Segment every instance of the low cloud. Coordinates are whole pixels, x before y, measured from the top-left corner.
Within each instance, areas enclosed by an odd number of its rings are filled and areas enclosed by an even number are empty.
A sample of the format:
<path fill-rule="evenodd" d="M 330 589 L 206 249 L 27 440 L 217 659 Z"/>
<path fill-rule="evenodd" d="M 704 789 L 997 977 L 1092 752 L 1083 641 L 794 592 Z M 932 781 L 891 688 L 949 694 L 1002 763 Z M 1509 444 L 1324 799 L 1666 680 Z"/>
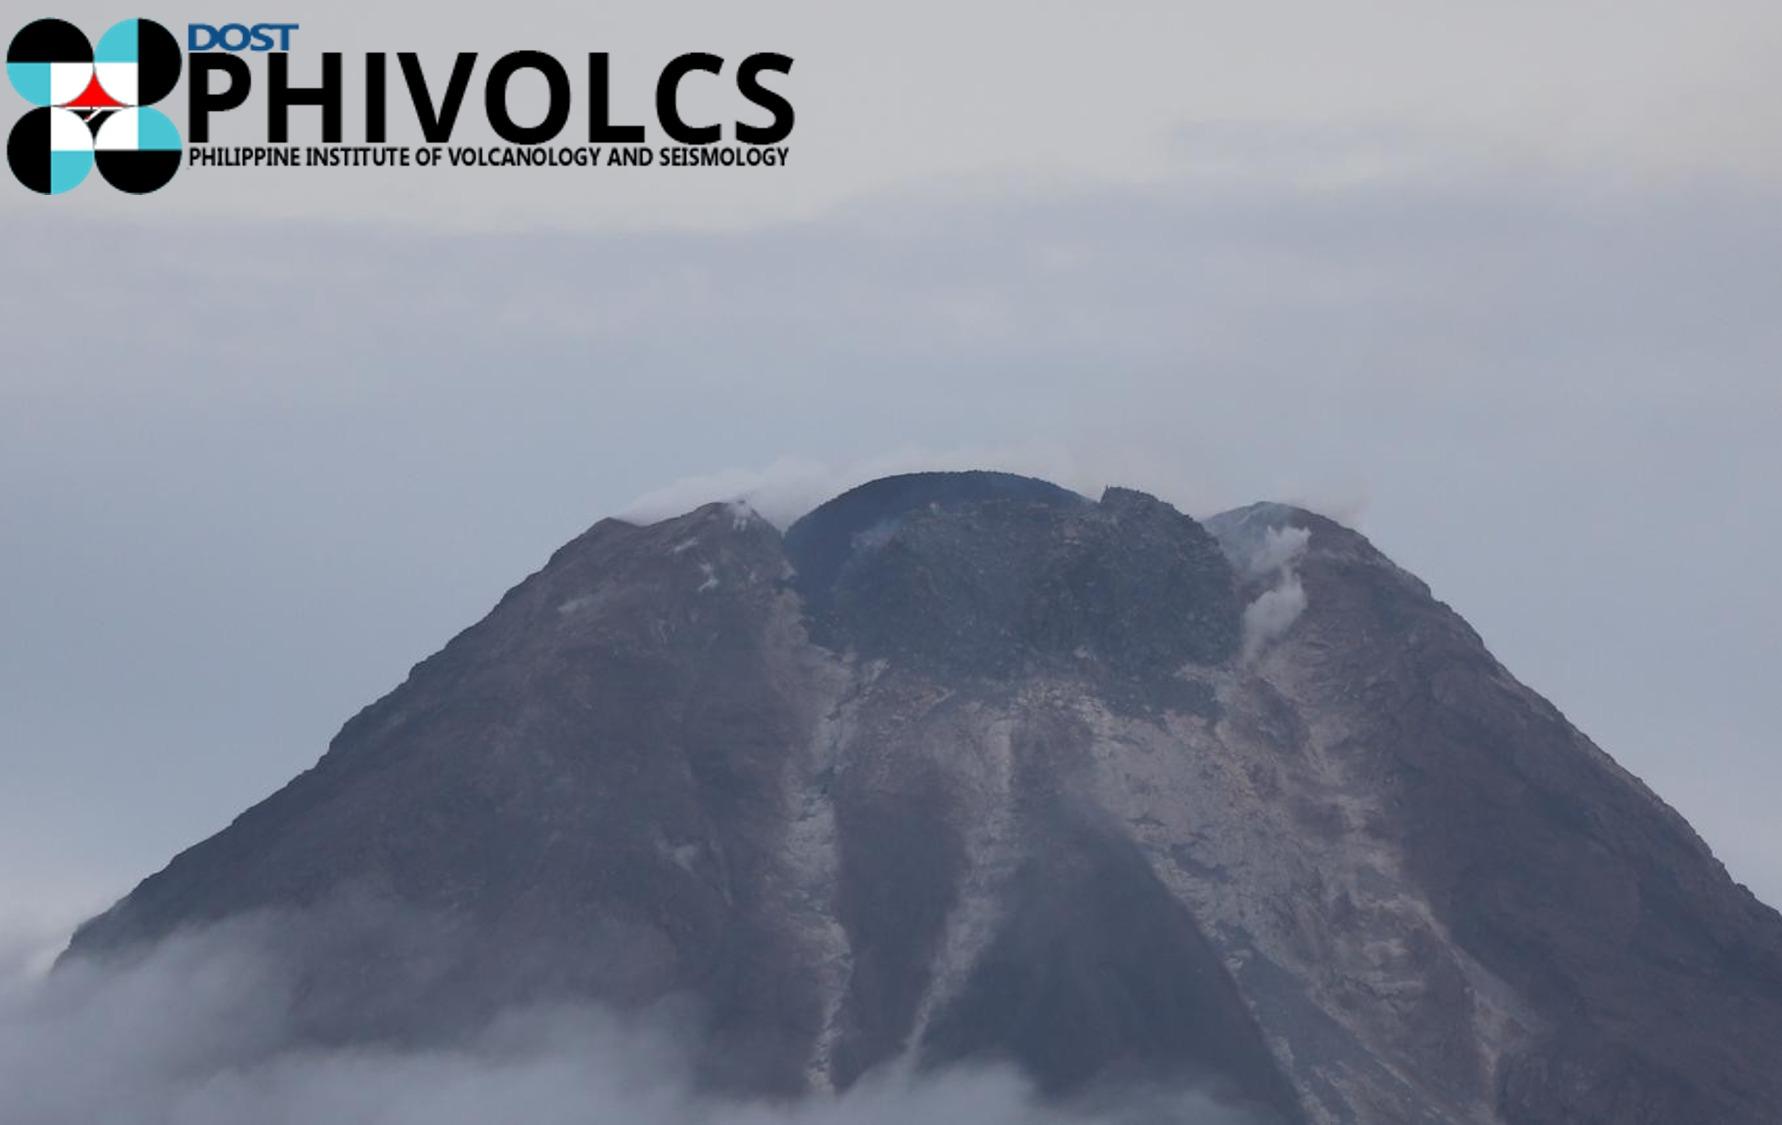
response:
<path fill-rule="evenodd" d="M 736 467 L 690 476 L 648 491 L 622 508 L 617 517 L 630 523 L 647 524 L 681 515 L 708 502 L 745 501 L 758 513 L 782 529 L 798 517 L 832 495 L 835 481 L 845 476 L 822 462 L 798 458 L 780 458 L 761 468 Z"/>
<path fill-rule="evenodd" d="M 924 471 L 994 470 L 1041 478 L 1094 498 L 1108 485 L 1134 487 L 1153 494 L 1191 514 L 1204 515 L 1233 500 L 1184 475 L 1179 466 L 1132 449 L 1037 443 L 1007 446 L 936 448 L 913 447 L 837 464 L 802 458 L 781 458 L 759 467 L 740 466 L 689 476 L 644 493 L 617 512 L 617 518 L 640 524 L 672 518 L 709 502 L 743 501 L 782 530 L 811 509 L 851 488 L 885 476 Z"/>
<path fill-rule="evenodd" d="M 1159 1103 L 1070 1112 L 1045 1105 L 1021 1076 L 1007 1069 L 964 1070 L 919 1076 L 897 1068 L 866 1079 L 843 1095 L 789 1103 L 737 1102 L 703 1092 L 692 1079 L 692 1038 L 683 1021 L 652 1013 L 622 1016 L 588 1005 L 541 1006 L 506 1012 L 466 1039 L 428 1049 L 375 1046 L 291 1047 L 288 1012 L 295 982 L 275 955 L 265 921 L 227 924 L 167 940 L 146 955 L 111 963 L 71 962 L 50 974 L 30 974 L 15 964 L 0 982 L 0 1119 L 11 1125 L 312 1125 L 480 1125 L 519 1120 L 532 1125 L 891 1125 L 923 1121 L 968 1121 L 978 1125 L 1120 1125 L 1141 1120 L 1230 1125 L 1249 1119 L 1192 1094 Z"/>

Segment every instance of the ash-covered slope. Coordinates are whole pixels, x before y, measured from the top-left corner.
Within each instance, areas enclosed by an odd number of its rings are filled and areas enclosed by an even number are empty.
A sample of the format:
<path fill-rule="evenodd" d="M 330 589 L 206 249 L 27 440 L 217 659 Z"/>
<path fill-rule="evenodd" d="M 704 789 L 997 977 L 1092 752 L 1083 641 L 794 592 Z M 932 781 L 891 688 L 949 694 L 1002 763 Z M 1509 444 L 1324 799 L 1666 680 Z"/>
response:
<path fill-rule="evenodd" d="M 1142 493 L 1112 489 L 1099 500 L 1003 474 L 924 474 L 875 482 L 833 500 L 781 534 L 744 508 L 716 504 L 649 527 L 599 523 L 341 732 L 319 764 L 80 929 L 69 955 L 105 955 L 207 920 L 279 909 L 303 976 L 297 1024 L 315 1039 L 452 1037 L 505 1005 L 583 996 L 621 1006 L 690 999 L 710 1027 L 709 1080 L 769 1094 L 841 1088 L 878 1065 L 1011 1058 L 1058 1096 L 1187 1082 L 1280 1121 L 1759 1122 L 1782 1120 L 1782 919 L 1731 881 L 1686 823 L 1499 666 L 1464 622 L 1354 532 L 1299 510 L 1262 504 L 1199 524 Z"/>

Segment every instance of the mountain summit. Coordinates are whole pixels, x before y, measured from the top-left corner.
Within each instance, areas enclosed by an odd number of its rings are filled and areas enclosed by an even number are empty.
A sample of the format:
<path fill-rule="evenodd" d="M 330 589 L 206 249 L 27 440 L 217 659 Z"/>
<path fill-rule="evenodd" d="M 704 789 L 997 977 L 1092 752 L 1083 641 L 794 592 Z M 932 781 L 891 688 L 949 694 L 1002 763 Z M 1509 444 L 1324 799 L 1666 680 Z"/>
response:
<path fill-rule="evenodd" d="M 708 1028 L 703 1074 L 713 1085 L 780 1096 L 845 1088 L 876 1067 L 1007 1059 L 1060 1099 L 1185 1083 L 1281 1122 L 1755 1123 L 1782 1120 L 1782 918 L 1733 882 L 1684 820 L 1496 662 L 1466 623 L 1356 532 L 1302 510 L 1265 503 L 1197 522 L 1144 493 L 1112 488 L 1096 501 L 1041 481 L 987 472 L 880 479 L 829 501 L 781 533 L 743 505 L 716 504 L 649 526 L 602 520 L 342 729 L 318 764 L 78 930 L 67 957 L 113 957 L 184 927 L 273 910 L 302 977 L 294 1001 L 300 1034 L 321 1041 L 450 1039 L 515 1003 L 585 997 L 620 1009 L 685 1002 Z"/>

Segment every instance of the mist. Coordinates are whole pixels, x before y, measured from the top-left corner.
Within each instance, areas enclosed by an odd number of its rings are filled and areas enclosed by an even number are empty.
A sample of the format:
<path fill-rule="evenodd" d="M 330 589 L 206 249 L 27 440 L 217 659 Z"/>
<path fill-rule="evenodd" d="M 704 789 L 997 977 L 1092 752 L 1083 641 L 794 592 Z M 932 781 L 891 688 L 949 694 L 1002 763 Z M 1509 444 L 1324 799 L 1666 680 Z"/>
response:
<path fill-rule="evenodd" d="M 484 1125 L 501 1120 L 536 1125 L 895 1125 L 924 1121 L 1004 1125 L 1115 1125 L 1146 1120 L 1190 1125 L 1247 1125 L 1257 1119 L 1195 1093 L 1143 1093 L 1116 1105 L 1071 1111 L 1047 1106 L 1016 1071 L 994 1067 L 918 1075 L 901 1066 L 870 1075 L 843 1095 L 780 1103 L 725 1099 L 701 1089 L 692 1066 L 701 1033 L 683 1006 L 671 1003 L 624 1015 L 591 1004 L 550 1004 L 505 1010 L 469 1036 L 436 1046 L 295 1044 L 292 1011 L 298 981 L 279 936 L 301 928 L 302 920 L 263 915 L 174 936 L 151 949 L 104 962 L 73 960 L 45 973 L 34 955 L 0 958 L 0 1119 L 11 1125 L 315 1125 Z"/>

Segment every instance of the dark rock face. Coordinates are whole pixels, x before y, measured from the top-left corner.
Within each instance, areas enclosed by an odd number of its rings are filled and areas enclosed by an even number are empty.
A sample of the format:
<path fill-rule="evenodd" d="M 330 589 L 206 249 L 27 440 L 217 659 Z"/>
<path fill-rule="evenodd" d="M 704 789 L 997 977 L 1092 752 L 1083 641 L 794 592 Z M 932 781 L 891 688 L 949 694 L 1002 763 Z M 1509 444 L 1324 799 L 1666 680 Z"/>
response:
<path fill-rule="evenodd" d="M 691 989 L 703 997 L 723 1043 L 713 1062 L 732 1062 L 763 1090 L 802 1089 L 800 1053 L 820 1017 L 820 1000 L 792 946 L 773 932 L 781 923 L 775 856 L 784 841 L 787 762 L 818 720 L 803 644 L 782 618 L 780 538 L 770 525 L 714 504 L 682 519 L 645 529 L 607 520 L 559 551 L 546 568 L 507 594 L 490 615 L 415 668 L 402 686 L 349 721 L 318 765 L 169 866 L 75 936 L 74 950 L 112 947 L 256 908 L 318 906 L 358 927 L 357 913 L 334 908 L 340 896 L 398 903 L 405 921 L 359 937 L 353 956 L 319 958 L 311 968 L 302 1021 L 325 1040 L 387 1034 L 421 1038 L 468 1023 L 510 1003 L 572 994 L 632 1004 Z M 414 968 L 407 952 L 419 932 L 428 952 Z"/>
<path fill-rule="evenodd" d="M 914 473 L 884 478 L 861 485 L 831 500 L 788 527 L 785 537 L 786 554 L 797 562 L 794 584 L 813 604 L 819 603 L 860 548 L 881 544 L 910 514 L 955 509 L 962 505 L 995 500 L 1063 508 L 1086 506 L 1087 499 L 1050 483 L 1005 473 L 975 471 Z"/>
<path fill-rule="evenodd" d="M 1214 539 L 1194 521 L 1143 493 L 1111 488 L 1099 504 L 1021 478 L 975 474 L 931 474 L 873 482 L 831 501 L 793 525 L 787 536 L 788 557 L 797 569 L 797 586 L 812 608 L 814 636 L 831 648 L 931 666 L 951 675 L 981 679 L 1033 668 L 1074 668 L 1093 661 L 1124 677 L 1167 678 L 1185 663 L 1214 664 L 1231 656 L 1237 648 L 1240 610 L 1231 571 Z"/>
<path fill-rule="evenodd" d="M 298 1024 L 315 1039 L 448 1037 L 516 1001 L 580 996 L 620 1006 L 687 1001 L 709 1026 L 711 1082 L 774 1094 L 844 1087 L 878 1065 L 1006 1057 L 1062 1098 L 1114 1087 L 1191 1082 L 1270 1121 L 1763 1122 L 1782 1120 L 1782 919 L 1731 881 L 1686 823 L 1499 666 L 1464 622 L 1353 531 L 1299 510 L 1263 504 L 1198 524 L 1146 495 L 1114 488 L 1097 501 L 1004 474 L 924 474 L 875 482 L 825 504 L 781 535 L 745 509 L 717 504 L 650 527 L 597 524 L 341 732 L 317 766 L 170 865 L 77 934 L 69 956 L 108 955 L 189 925 L 265 909 L 301 912 L 290 941 L 304 975 Z"/>

